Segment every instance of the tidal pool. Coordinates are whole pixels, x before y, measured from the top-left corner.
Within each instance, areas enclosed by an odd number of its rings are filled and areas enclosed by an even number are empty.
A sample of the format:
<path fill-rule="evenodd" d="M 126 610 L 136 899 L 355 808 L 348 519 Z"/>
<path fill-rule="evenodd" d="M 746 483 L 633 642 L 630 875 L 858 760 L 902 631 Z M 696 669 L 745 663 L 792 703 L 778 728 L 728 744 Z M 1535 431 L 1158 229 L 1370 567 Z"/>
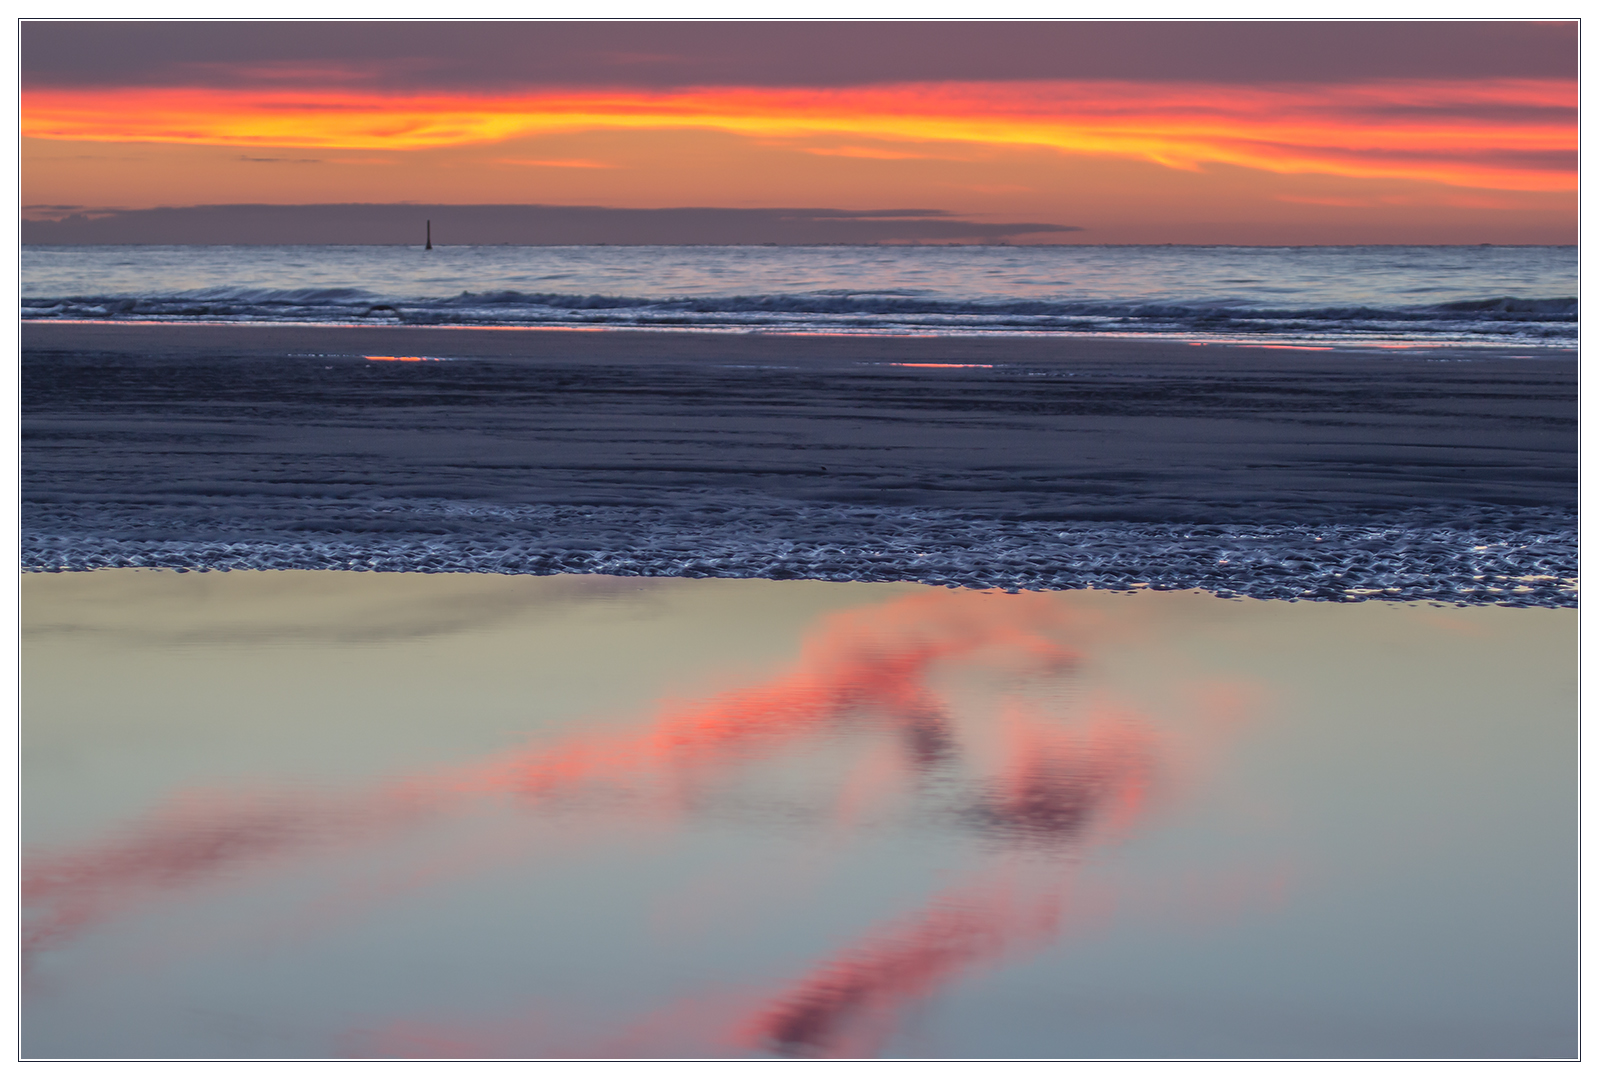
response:
<path fill-rule="evenodd" d="M 31 1058 L 864 1058 L 1563 1058 L 1577 1053 L 1577 617 L 1571 610 L 1229 601 L 1195 593 L 1000 593 L 810 582 L 287 572 L 107 572 L 23 576 L 21 654 L 23 902 L 22 1054 Z"/>

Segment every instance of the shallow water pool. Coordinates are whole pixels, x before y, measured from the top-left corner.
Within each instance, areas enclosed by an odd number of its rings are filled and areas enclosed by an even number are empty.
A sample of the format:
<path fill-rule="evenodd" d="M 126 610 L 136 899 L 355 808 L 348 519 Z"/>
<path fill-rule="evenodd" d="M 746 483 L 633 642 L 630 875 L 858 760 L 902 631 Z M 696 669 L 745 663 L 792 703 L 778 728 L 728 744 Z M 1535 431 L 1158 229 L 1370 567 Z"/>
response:
<path fill-rule="evenodd" d="M 35 1058 L 639 1057 L 1186 1058 L 1547 1058 L 1577 1054 L 1576 611 L 1227 600 L 1194 593 L 998 593 L 887 584 L 285 571 L 198 574 L 113 570 L 22 577 L 23 1055 Z"/>

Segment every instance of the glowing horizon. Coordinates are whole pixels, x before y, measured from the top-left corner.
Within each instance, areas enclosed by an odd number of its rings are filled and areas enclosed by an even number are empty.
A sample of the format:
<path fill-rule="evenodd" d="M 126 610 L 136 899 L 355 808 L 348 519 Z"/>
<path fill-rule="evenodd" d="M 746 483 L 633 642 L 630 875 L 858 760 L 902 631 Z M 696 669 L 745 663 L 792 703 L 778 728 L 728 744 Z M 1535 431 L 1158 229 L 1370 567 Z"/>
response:
<path fill-rule="evenodd" d="M 35 139 L 234 147 L 406 152 L 499 143 L 531 136 L 609 130 L 712 129 L 751 139 L 795 142 L 856 139 L 949 144 L 970 149 L 1042 148 L 1074 154 L 1132 158 L 1187 172 L 1216 163 L 1285 174 L 1315 173 L 1342 178 L 1416 180 L 1499 191 L 1562 192 L 1576 189 L 1576 86 L 1567 80 L 1381 82 L 1335 87 L 1254 87 L 1086 82 L 908 84 L 835 90 L 722 87 L 669 92 L 626 90 L 593 93 L 396 95 L 327 88 L 258 90 L 179 87 L 29 90 L 23 94 L 22 136 Z M 936 155 L 868 147 L 792 146 L 811 155 L 918 160 Z M 529 161 L 532 165 L 573 167 L 573 160 Z M 584 168 L 606 168 L 605 160 L 581 159 Z"/>
<path fill-rule="evenodd" d="M 1575 25 L 1563 23 L 1049 23 L 325 23 L 32 23 L 23 24 L 21 130 L 23 206 L 78 211 L 254 204 L 540 205 L 633 208 L 923 207 L 990 226 L 1024 220 L 1072 230 L 1071 243 L 1327 244 L 1575 243 L 1577 218 L 1578 91 Z"/>

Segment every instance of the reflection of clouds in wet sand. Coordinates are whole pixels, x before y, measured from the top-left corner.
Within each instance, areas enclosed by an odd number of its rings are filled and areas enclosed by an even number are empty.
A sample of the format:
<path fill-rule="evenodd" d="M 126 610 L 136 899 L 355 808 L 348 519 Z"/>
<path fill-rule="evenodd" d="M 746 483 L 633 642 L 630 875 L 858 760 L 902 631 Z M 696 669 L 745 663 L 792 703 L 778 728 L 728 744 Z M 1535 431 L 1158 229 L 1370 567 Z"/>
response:
<path fill-rule="evenodd" d="M 988 840 L 993 853 L 964 884 L 943 892 L 922 908 L 876 929 L 818 964 L 811 973 L 776 993 L 725 1001 L 681 1002 L 637 1024 L 633 1037 L 600 1039 L 578 1048 L 547 1042 L 541 1052 L 561 1056 L 654 1056 L 668 1052 L 694 1055 L 765 1051 L 787 1056 L 860 1057 L 874 1055 L 894 1033 L 902 1010 L 971 972 L 1046 945 L 1060 933 L 1072 910 L 1073 861 L 1093 834 L 1108 836 L 1131 821 L 1143 803 L 1154 749 L 1148 735 L 1130 715 L 1093 715 L 1079 731 L 1050 730 L 1045 719 L 1029 712 L 1004 718 L 1006 761 L 994 777 L 958 791 L 959 816 L 967 829 Z M 530 1056 L 530 1029 L 516 1024 L 457 1028 L 400 1022 L 356 1041 L 362 1056 Z"/>
<path fill-rule="evenodd" d="M 1046 943 L 1060 931 L 1065 901 L 1063 882 L 1027 885 L 986 874 L 983 884 L 941 897 L 921 912 L 878 930 L 819 965 L 809 976 L 777 995 L 739 1034 L 752 1045 L 790 1056 L 862 1057 L 874 1055 L 893 1032 L 900 1011 L 910 1002 L 927 997 L 974 968 Z"/>
<path fill-rule="evenodd" d="M 874 1052 L 894 1030 L 898 1011 L 979 967 L 1038 948 L 1059 934 L 1076 863 L 1083 850 L 1130 827 L 1178 749 L 1129 712 L 1097 704 L 1070 709 L 1046 691 L 1072 670 L 1103 630 L 1062 597 L 938 591 L 830 616 L 815 627 L 791 667 L 765 682 L 695 700 L 664 703 L 637 728 L 570 736 L 485 760 L 339 794 L 185 795 L 104 844 L 28 857 L 23 870 L 24 947 L 35 953 L 144 906 L 198 899 L 215 888 L 298 869 L 337 853 L 372 851 L 434 823 L 508 798 L 513 806 L 591 807 L 589 830 L 606 816 L 586 795 L 620 795 L 625 828 L 680 823 L 728 783 L 811 750 L 847 753 L 842 781 L 816 796 L 823 821 L 854 821 L 862 804 L 909 804 L 913 813 L 946 822 L 982 852 L 971 879 L 832 955 L 785 989 L 713 1008 L 684 1002 L 643 1023 L 622 1051 L 615 1032 L 579 1049 L 539 1039 L 531 1016 L 510 1031 L 401 1022 L 352 1040 L 353 1052 L 371 1056 L 652 1056 L 686 1040 L 698 1051 L 854 1057 Z M 948 688 L 963 678 L 1004 687 L 976 719 L 955 704 Z M 525 845 L 486 843 L 479 856 L 454 862 L 451 873 L 466 874 L 490 861 L 527 856 Z"/>
<path fill-rule="evenodd" d="M 331 589 L 322 572 L 273 571 L 262 580 L 249 571 L 227 575 L 226 595 L 250 601 L 239 605 L 196 606 L 195 601 L 219 583 L 220 574 L 122 570 L 122 576 L 109 580 L 103 573 L 64 578 L 62 583 L 79 589 L 53 589 L 48 609 L 24 609 L 25 635 L 31 640 L 89 635 L 121 638 L 147 646 L 315 644 L 338 645 L 400 642 L 491 629 L 516 619 L 562 617 L 576 605 L 610 602 L 642 603 L 663 585 L 663 579 L 572 575 L 531 579 L 485 574 L 455 575 L 452 590 L 431 589 L 425 575 L 387 575 L 382 588 L 351 588 L 370 583 L 346 581 Z"/>

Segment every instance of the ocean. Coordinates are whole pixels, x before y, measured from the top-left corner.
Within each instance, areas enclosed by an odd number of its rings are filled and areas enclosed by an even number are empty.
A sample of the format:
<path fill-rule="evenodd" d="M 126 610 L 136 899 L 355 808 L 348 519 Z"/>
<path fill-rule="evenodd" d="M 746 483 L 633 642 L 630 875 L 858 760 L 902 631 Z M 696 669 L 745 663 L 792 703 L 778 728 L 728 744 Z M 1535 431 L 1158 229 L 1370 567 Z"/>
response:
<path fill-rule="evenodd" d="M 1570 346 L 1576 341 L 1577 248 L 1573 247 L 1184 247 L 998 246 L 653 247 L 291 247 L 29 247 L 20 260 L 23 319 L 103 319 L 375 325 L 558 326 L 887 334 L 1123 334 L 1205 340 L 1383 344 Z"/>
<path fill-rule="evenodd" d="M 1571 247 L 326 247 L 122 247 L 25 247 L 22 252 L 24 568 L 353 569 L 896 581 L 996 589 L 1193 589 L 1266 599 L 1393 599 L 1548 606 L 1576 604 L 1576 249 Z"/>

